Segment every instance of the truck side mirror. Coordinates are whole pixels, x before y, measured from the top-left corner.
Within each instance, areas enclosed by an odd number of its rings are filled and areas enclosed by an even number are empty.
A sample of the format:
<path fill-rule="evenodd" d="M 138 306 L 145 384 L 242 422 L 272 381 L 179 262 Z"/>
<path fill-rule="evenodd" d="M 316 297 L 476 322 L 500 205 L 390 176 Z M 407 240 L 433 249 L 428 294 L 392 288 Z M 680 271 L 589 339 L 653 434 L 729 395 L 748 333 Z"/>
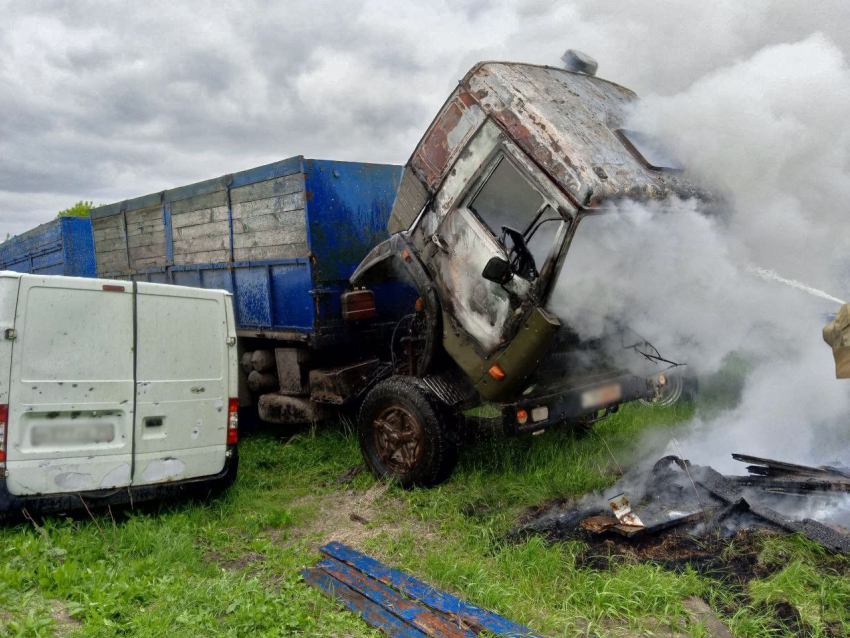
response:
<path fill-rule="evenodd" d="M 498 256 L 494 256 L 487 263 L 482 273 L 482 277 L 489 281 L 502 285 L 506 283 L 511 279 L 512 275 L 510 264 L 508 261 Z"/>

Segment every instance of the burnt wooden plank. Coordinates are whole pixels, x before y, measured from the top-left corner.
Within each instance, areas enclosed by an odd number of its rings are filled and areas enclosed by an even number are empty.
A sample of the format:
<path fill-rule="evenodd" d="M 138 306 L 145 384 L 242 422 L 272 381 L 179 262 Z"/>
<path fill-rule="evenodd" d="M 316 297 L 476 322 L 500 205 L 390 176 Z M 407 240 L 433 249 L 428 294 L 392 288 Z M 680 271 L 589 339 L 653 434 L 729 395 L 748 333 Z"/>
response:
<path fill-rule="evenodd" d="M 544 638 L 541 634 L 498 615 L 493 612 L 463 601 L 450 594 L 425 583 L 413 577 L 391 568 L 349 547 L 337 542 L 333 542 L 320 548 L 320 553 L 348 564 L 365 574 L 384 584 L 388 585 L 438 611 L 460 617 L 471 625 L 485 629 L 497 635 L 515 638 Z"/>
<path fill-rule="evenodd" d="M 475 638 L 475 634 L 464 628 L 449 622 L 426 607 L 417 604 L 374 579 L 370 578 L 351 566 L 339 560 L 327 558 L 318 563 L 316 567 L 381 606 L 392 611 L 395 615 L 424 633 L 435 638 Z"/>
<path fill-rule="evenodd" d="M 407 624 L 388 611 L 321 570 L 312 568 L 300 572 L 306 583 L 336 598 L 350 610 L 360 615 L 367 624 L 380 630 L 392 638 L 427 638 L 425 634 Z"/>

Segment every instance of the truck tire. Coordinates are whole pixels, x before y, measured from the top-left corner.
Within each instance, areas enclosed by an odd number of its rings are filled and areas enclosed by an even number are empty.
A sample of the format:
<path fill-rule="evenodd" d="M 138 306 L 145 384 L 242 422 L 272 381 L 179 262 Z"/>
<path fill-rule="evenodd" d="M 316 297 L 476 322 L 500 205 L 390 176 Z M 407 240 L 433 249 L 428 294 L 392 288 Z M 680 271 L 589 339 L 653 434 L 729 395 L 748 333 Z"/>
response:
<path fill-rule="evenodd" d="M 427 387 L 414 377 L 394 376 L 379 383 L 367 395 L 360 410 L 358 421 L 359 442 L 366 464 L 378 479 L 390 478 L 396 480 L 405 488 L 417 486 L 427 487 L 437 485 L 448 478 L 456 465 L 458 457 L 458 442 L 454 416 Z"/>
<path fill-rule="evenodd" d="M 682 401 L 694 401 L 698 393 L 698 382 L 696 377 L 682 374 L 668 374 L 668 384 L 661 399 L 655 402 L 645 399 L 640 399 L 640 403 L 644 405 L 672 406 Z"/>

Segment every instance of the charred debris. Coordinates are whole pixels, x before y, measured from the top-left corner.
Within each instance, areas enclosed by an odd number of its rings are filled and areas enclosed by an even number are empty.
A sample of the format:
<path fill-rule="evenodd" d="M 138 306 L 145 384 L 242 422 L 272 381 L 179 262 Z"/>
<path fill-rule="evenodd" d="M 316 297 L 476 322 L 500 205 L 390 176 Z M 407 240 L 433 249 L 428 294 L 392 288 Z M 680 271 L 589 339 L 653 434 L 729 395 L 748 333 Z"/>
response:
<path fill-rule="evenodd" d="M 629 471 L 614 486 L 603 492 L 586 496 L 577 502 L 552 504 L 525 516 L 511 533 L 515 536 L 537 532 L 555 538 L 581 536 L 602 538 L 623 537 L 639 542 L 669 534 L 694 537 L 719 536 L 731 537 L 742 530 L 761 529 L 798 533 L 837 553 L 850 554 L 850 532 L 847 528 L 850 517 L 850 468 L 827 466 L 812 467 L 740 454 L 732 454 L 736 460 L 748 463 L 746 476 L 723 475 L 710 467 L 693 464 L 676 456 L 664 456 L 649 469 Z"/>

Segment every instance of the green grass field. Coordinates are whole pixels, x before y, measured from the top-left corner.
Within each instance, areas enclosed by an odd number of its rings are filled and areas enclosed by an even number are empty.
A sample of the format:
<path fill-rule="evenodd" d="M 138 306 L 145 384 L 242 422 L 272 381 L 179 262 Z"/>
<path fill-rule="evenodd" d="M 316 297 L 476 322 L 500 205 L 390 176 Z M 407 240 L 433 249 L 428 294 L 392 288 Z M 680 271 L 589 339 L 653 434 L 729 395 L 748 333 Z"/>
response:
<path fill-rule="evenodd" d="M 579 541 L 548 543 L 537 537 L 511 541 L 506 533 L 525 508 L 552 499 L 579 495 L 614 483 L 616 463 L 626 467 L 642 451 L 634 445 L 643 433 L 653 430 L 664 436 L 693 413 L 693 406 L 682 405 L 672 408 L 629 407 L 597 425 L 589 435 L 578 437 L 563 431 L 516 439 L 491 438 L 473 445 L 448 483 L 436 489 L 407 491 L 376 483 L 367 473 L 359 474 L 350 484 L 338 485 L 338 476 L 361 462 L 355 439 L 340 426 L 285 437 L 266 429 L 243 437 L 239 480 L 225 495 L 208 501 L 179 502 L 73 518 L 45 517 L 40 531 L 31 523 L 7 524 L 0 529 L 0 636 L 378 636 L 377 632 L 300 582 L 297 570 L 317 560 L 317 546 L 332 539 L 341 539 L 390 564 L 551 636 L 707 635 L 700 625 L 687 624 L 682 600 L 693 594 L 704 598 L 738 637 L 850 636 L 850 561 L 829 555 L 804 539 L 775 535 L 756 538 L 746 549 L 723 543 L 722 558 L 733 562 L 737 552 L 751 552 L 762 576 L 741 587 L 687 568 L 672 571 L 637 556 L 621 555 L 589 561 L 590 547 Z"/>

